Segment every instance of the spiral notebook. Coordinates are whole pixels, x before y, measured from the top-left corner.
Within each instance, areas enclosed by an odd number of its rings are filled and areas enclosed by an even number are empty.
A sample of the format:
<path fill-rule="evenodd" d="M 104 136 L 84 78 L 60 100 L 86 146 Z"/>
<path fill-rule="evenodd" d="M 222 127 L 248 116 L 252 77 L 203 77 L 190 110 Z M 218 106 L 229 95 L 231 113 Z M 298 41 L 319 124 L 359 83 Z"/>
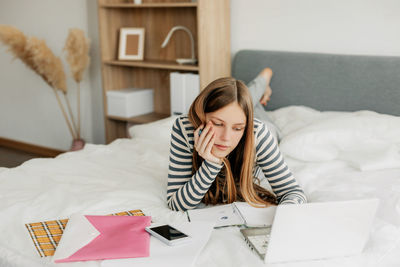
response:
<path fill-rule="evenodd" d="M 276 206 L 265 208 L 256 208 L 252 206 L 245 202 L 234 202 L 229 204 L 213 206 L 200 209 L 188 210 L 186 213 L 189 221 L 199 221 L 208 220 L 211 218 L 215 218 L 216 223 L 215 228 L 238 225 L 245 225 L 248 227 L 257 227 L 268 226 L 272 224 L 272 223 L 276 208 Z"/>

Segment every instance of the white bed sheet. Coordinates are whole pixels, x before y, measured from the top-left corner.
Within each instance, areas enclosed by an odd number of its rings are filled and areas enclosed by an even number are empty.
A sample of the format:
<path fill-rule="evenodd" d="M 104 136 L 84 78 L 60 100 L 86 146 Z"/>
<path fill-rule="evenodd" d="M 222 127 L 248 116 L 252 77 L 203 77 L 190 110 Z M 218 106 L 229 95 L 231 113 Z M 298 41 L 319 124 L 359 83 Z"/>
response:
<path fill-rule="evenodd" d="M 83 151 L 62 154 L 55 159 L 33 159 L 16 168 L 0 168 L 0 266 L 56 266 L 51 261 L 51 257 L 40 258 L 24 225 L 31 222 L 68 218 L 72 213 L 103 214 L 140 208 L 156 222 L 170 222 L 187 220 L 183 213 L 170 211 L 165 205 L 170 131 L 174 118 L 169 118 L 160 122 L 133 127 L 130 132 L 135 138 L 117 140 L 109 145 L 87 145 Z M 284 138 L 281 143 L 282 151 L 297 179 L 304 189 L 310 201 L 326 201 L 352 199 L 366 197 L 378 197 L 381 201 L 370 239 L 363 254 L 355 257 L 297 263 L 276 264 L 271 266 L 400 266 L 400 260 L 397 256 L 400 252 L 400 170 L 398 166 L 400 117 L 382 115 L 366 111 L 350 113 L 340 112 L 320 112 L 304 107 L 288 107 L 270 113 L 271 117 L 282 130 Z M 262 266 L 262 261 L 248 249 L 236 227 L 213 230 L 210 240 L 196 261 L 196 266 Z M 100 266 L 99 261 L 61 264 L 65 266 Z M 367 144 L 372 144 L 370 152 Z M 368 143 L 362 138 L 368 138 Z"/>

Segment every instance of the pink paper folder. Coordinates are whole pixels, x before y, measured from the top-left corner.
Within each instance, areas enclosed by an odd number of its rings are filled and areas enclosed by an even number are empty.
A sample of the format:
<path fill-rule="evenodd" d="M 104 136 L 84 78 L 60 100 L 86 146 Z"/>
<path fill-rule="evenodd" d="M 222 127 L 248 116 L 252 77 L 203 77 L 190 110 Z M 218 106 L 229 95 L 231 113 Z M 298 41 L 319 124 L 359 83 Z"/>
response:
<path fill-rule="evenodd" d="M 150 225 L 151 221 L 151 216 L 139 216 L 135 217 L 129 216 L 94 216 L 74 214 L 70 219 L 54 255 L 53 259 L 56 263 L 80 261 L 142 257 L 149 257 L 150 235 L 145 231 L 145 227 Z"/>

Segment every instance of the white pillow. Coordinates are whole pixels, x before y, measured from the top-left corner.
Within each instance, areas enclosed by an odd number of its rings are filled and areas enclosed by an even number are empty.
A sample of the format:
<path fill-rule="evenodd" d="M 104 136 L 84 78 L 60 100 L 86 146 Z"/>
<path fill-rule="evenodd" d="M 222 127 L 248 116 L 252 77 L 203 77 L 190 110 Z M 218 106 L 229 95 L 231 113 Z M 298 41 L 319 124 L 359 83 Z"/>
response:
<path fill-rule="evenodd" d="M 174 115 L 161 120 L 150 123 L 135 125 L 129 128 L 128 132 L 131 138 L 135 138 L 150 139 L 156 142 L 167 143 L 169 145 L 172 127 L 174 123 L 178 116 Z"/>
<path fill-rule="evenodd" d="M 335 159 L 340 159 L 341 156 L 351 152 L 353 156 L 369 153 L 372 147 L 376 152 L 376 147 L 390 147 L 394 144 L 400 144 L 400 117 L 375 113 L 371 111 L 359 111 L 357 112 L 348 112 L 338 113 L 334 116 L 328 113 L 326 118 L 320 117 L 314 122 L 310 123 L 304 127 L 292 132 L 283 138 L 280 144 L 280 148 L 283 153 L 297 159 L 305 161 L 327 161 Z M 350 159 L 346 156 L 346 160 Z"/>

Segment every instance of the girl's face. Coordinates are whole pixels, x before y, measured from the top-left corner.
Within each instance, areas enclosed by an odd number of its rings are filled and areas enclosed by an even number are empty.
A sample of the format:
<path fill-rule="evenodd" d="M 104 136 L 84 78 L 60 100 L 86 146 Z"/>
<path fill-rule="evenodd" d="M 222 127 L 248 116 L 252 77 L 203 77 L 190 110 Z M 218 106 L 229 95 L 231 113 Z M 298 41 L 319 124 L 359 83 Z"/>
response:
<path fill-rule="evenodd" d="M 213 146 L 211 151 L 214 156 L 221 158 L 226 157 L 229 153 L 235 149 L 243 135 L 246 125 L 246 116 L 244 112 L 237 102 L 234 102 L 214 112 L 206 113 L 206 122 L 212 121 L 212 127 L 214 130 L 216 135 L 215 142 Z"/>

